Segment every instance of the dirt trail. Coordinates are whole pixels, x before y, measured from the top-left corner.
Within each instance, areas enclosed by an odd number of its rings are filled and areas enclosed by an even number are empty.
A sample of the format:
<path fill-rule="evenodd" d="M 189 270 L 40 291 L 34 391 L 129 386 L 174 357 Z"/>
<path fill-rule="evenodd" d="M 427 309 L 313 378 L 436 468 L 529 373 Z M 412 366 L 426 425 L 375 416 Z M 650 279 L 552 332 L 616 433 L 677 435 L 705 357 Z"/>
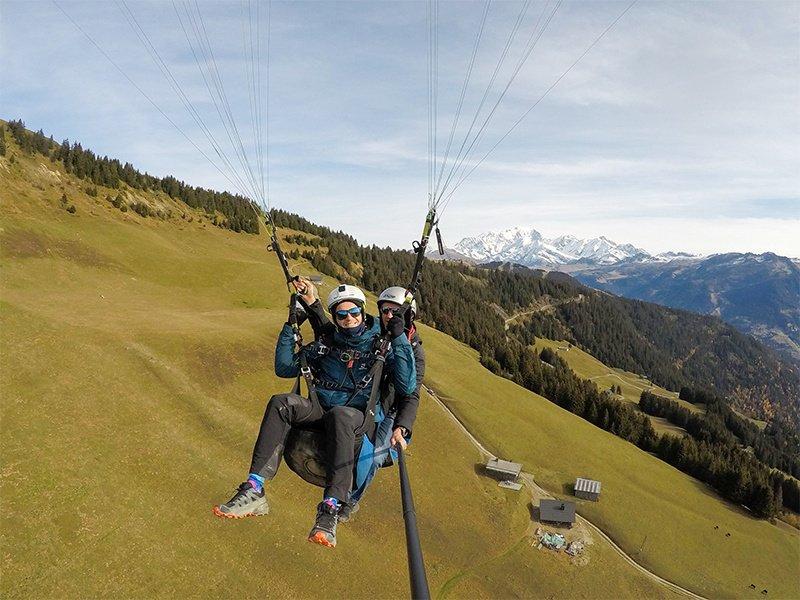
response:
<path fill-rule="evenodd" d="M 588 545 L 592 543 L 591 533 L 595 533 L 604 540 L 630 565 L 655 582 L 679 594 L 699 600 L 706 600 L 704 597 L 665 579 L 650 571 L 638 563 L 618 546 L 613 540 L 594 524 L 578 514 L 576 518 L 576 524 L 581 535 L 586 541 Z M 429 386 L 423 386 L 428 393 L 460 428 L 485 458 L 496 458 L 466 427 Z M 521 472 L 520 479 L 530 492 L 534 506 L 540 498 L 554 498 L 548 492 L 536 484 L 532 474 Z M 528 529 L 534 527 L 532 522 Z"/>
<path fill-rule="evenodd" d="M 518 312 L 504 319 L 506 329 L 508 329 L 510 323 L 517 319 L 517 318 L 543 311 L 552 311 L 558 306 L 571 303 L 581 303 L 584 299 L 584 294 L 578 294 L 577 296 L 560 300 L 553 300 L 546 296 L 542 298 L 540 303 L 530 309 Z"/>

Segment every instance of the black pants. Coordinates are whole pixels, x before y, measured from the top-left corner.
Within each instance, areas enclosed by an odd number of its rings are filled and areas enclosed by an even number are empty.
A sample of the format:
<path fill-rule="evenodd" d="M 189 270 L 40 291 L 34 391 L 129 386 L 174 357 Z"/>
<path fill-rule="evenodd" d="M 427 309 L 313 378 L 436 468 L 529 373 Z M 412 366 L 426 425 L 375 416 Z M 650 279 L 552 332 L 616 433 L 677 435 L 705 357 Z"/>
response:
<path fill-rule="evenodd" d="M 363 425 L 364 413 L 357 408 L 338 406 L 325 410 L 319 403 L 295 394 L 288 393 L 273 396 L 268 403 L 253 452 L 250 472 L 258 474 L 268 481 L 274 477 L 282 459 L 286 439 L 292 426 L 297 425 L 321 426 L 325 431 L 328 467 L 325 492 L 325 497 L 334 497 L 343 501 L 347 499 L 352 487 L 354 455 L 356 445 L 355 432 Z"/>

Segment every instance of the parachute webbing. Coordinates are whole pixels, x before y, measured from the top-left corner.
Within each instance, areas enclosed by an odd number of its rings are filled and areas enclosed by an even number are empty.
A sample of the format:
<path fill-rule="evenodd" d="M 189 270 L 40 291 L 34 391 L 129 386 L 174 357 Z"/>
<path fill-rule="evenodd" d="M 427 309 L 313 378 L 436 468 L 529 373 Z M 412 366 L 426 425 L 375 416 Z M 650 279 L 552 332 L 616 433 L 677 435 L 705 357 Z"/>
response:
<path fill-rule="evenodd" d="M 464 174 L 460 176 L 458 180 L 445 196 L 441 191 L 435 202 L 441 215 L 452 200 L 453 195 L 466 180 L 486 159 L 547 96 L 570 72 L 617 24 L 631 9 L 639 0 L 632 0 L 617 16 L 586 48 L 553 82 L 539 97 L 512 125 L 476 163 Z"/>
<path fill-rule="evenodd" d="M 59 3 L 57 0 L 51 0 L 58 9 L 70 22 L 135 89 L 197 150 L 199 154 L 205 158 L 239 193 L 246 197 L 250 195 L 232 178 L 232 175 L 223 170 L 164 110 L 159 105 L 156 101 L 141 88 L 131 77 L 103 48 L 96 40 L 85 31 Z"/>

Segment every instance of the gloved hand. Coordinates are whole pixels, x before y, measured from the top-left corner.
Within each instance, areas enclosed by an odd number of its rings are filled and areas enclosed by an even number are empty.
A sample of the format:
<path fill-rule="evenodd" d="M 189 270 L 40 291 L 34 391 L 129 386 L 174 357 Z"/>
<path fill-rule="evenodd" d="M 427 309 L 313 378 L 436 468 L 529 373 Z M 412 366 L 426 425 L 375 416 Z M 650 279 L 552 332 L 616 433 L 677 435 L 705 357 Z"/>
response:
<path fill-rule="evenodd" d="M 292 282 L 292 284 L 303 301 L 309 306 L 315 302 L 316 289 L 313 283 L 307 278 L 298 275 Z"/>
<path fill-rule="evenodd" d="M 392 338 L 396 338 L 403 335 L 405 327 L 403 319 L 397 315 L 393 315 L 391 319 L 387 322 L 387 329 L 390 333 Z"/>

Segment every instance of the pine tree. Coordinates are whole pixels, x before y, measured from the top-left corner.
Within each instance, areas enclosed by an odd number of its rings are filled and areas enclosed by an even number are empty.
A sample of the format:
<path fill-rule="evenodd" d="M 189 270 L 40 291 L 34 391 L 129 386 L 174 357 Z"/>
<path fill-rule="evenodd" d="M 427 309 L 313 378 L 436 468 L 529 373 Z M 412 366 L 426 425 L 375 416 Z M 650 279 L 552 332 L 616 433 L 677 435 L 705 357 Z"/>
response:
<path fill-rule="evenodd" d="M 773 480 L 772 488 L 773 490 L 774 503 L 775 507 L 774 510 L 774 514 L 778 514 L 783 508 L 784 503 L 783 498 L 783 476 L 778 474 Z"/>

